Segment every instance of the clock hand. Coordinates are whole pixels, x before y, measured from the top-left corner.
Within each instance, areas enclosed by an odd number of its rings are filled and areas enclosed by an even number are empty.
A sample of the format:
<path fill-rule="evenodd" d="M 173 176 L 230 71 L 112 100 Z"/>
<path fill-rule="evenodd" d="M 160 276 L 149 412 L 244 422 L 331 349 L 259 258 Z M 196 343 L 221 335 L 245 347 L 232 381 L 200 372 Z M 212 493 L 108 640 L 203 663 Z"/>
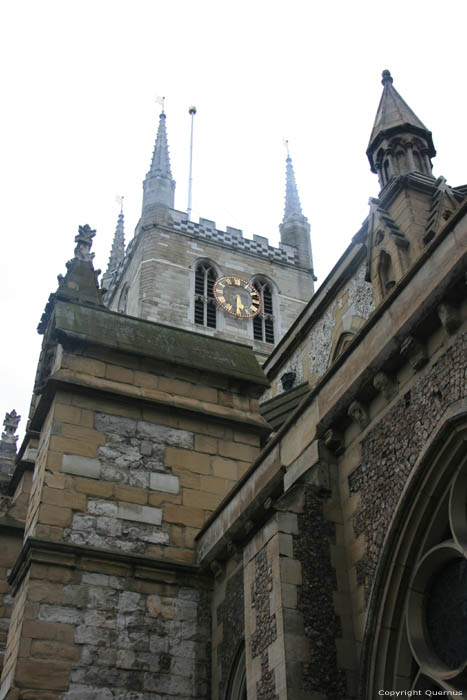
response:
<path fill-rule="evenodd" d="M 244 307 L 244 306 L 241 301 L 240 297 L 241 296 L 237 294 L 236 296 L 237 298 L 237 302 L 236 313 L 239 314 Z"/>

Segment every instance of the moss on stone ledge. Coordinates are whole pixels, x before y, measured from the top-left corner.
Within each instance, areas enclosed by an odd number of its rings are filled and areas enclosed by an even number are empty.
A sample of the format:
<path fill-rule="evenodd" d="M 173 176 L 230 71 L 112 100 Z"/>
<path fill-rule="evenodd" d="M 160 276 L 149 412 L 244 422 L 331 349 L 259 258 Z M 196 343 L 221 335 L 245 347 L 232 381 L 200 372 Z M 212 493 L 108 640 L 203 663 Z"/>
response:
<path fill-rule="evenodd" d="M 262 386 L 270 385 L 251 348 L 247 346 L 123 315 L 100 308 L 95 308 L 81 304 L 57 302 L 55 312 L 55 331 L 61 339 L 67 338 L 76 340 L 154 359 L 223 375 L 246 381 Z"/>

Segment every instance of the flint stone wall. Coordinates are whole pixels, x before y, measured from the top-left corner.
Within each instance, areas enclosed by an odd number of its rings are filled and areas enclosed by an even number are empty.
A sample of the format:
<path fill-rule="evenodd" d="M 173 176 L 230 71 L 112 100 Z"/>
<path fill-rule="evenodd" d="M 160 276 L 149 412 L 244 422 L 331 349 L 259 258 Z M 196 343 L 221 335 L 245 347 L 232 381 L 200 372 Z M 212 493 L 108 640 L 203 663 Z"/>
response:
<path fill-rule="evenodd" d="M 334 594 L 337 590 L 336 570 L 332 567 L 330 546 L 336 542 L 335 524 L 325 519 L 323 512 L 323 500 L 314 486 L 308 484 L 305 488 L 305 505 L 302 512 L 298 516 L 298 532 L 293 535 L 293 556 L 301 562 L 302 585 L 298 586 L 297 609 L 302 615 L 304 623 L 304 634 L 309 641 L 310 657 L 302 666 L 303 691 L 323 693 L 328 700 L 342 700 L 348 697 L 345 674 L 338 666 L 337 660 L 336 639 L 342 636 L 342 632 L 340 620 L 335 611 Z"/>
<path fill-rule="evenodd" d="M 357 582 L 365 587 L 365 592 L 368 597 L 384 540 L 402 492 L 422 449 L 439 422 L 447 406 L 467 396 L 467 386 L 465 368 L 465 351 L 467 340 L 467 332 L 457 338 L 455 343 L 418 379 L 413 386 L 365 436 L 362 442 L 362 462 L 348 477 L 350 494 L 360 494 L 360 502 L 352 521 L 356 538 L 363 534 L 366 540 L 366 554 L 356 563 Z"/>
<path fill-rule="evenodd" d="M 261 679 L 256 683 L 257 700 L 273 700 L 278 697 L 276 692 L 274 671 L 270 670 L 269 665 L 268 648 L 277 638 L 277 623 L 275 613 L 271 613 L 270 598 L 273 587 L 273 578 L 272 567 L 268 561 L 266 548 L 263 548 L 257 555 L 255 559 L 255 579 L 251 587 L 251 599 L 256 619 L 256 628 L 251 638 L 251 656 L 253 660 L 259 656 L 261 664 Z"/>
<path fill-rule="evenodd" d="M 226 586 L 225 599 L 217 608 L 216 615 L 218 624 L 222 624 L 223 630 L 223 638 L 217 650 L 217 657 L 221 672 L 221 681 L 219 687 L 219 700 L 223 700 L 226 696 L 227 685 L 234 660 L 242 639 L 244 639 L 244 594 L 243 569 L 242 567 L 228 579 Z"/>

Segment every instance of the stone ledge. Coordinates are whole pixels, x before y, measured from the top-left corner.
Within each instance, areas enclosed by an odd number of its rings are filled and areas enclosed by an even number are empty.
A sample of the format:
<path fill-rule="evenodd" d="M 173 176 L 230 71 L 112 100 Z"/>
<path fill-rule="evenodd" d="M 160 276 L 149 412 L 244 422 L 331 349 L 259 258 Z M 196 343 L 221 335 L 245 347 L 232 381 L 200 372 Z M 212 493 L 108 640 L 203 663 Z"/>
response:
<path fill-rule="evenodd" d="M 134 355 L 142 355 L 149 358 L 230 377 L 249 382 L 261 392 L 269 383 L 256 359 L 250 346 L 235 343 L 131 317 L 106 310 L 78 304 L 58 302 L 55 311 L 55 333 L 60 342 L 70 341 L 102 346 Z"/>
<path fill-rule="evenodd" d="M 137 388 L 107 380 L 101 380 L 87 375 L 78 377 L 75 373 L 67 370 L 60 370 L 59 373 L 49 378 L 40 399 L 35 412 L 31 420 L 31 425 L 34 430 L 40 430 L 44 419 L 57 390 L 61 389 L 69 392 L 72 386 L 73 391 L 104 396 L 114 400 L 117 395 L 123 400 L 137 401 L 150 406 L 161 406 L 168 407 L 189 413 L 195 416 L 202 416 L 220 422 L 228 421 L 243 429 L 247 426 L 250 430 L 257 431 L 262 435 L 269 435 L 271 429 L 260 415 L 238 409 L 201 402 L 195 406 L 193 400 L 167 395 L 167 399 L 161 396 L 159 391 L 152 397 L 148 391 L 143 396 Z"/>
<path fill-rule="evenodd" d="M 8 583 L 14 587 L 14 595 L 32 563 L 36 563 L 71 568 L 87 568 L 79 565 L 85 560 L 98 560 L 127 567 L 132 576 L 143 579 L 156 580 L 163 582 L 182 581 L 195 578 L 198 584 L 208 588 L 212 586 L 211 576 L 202 571 L 198 566 L 180 562 L 158 559 L 141 555 L 105 550 L 89 546 L 77 545 L 37 538 L 30 537 L 25 542 L 8 579 Z"/>

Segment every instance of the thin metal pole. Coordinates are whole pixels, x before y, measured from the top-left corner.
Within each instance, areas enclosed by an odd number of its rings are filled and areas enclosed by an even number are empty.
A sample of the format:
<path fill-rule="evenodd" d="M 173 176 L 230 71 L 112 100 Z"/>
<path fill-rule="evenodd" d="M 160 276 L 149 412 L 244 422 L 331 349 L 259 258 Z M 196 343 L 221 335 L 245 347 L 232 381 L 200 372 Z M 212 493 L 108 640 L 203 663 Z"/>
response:
<path fill-rule="evenodd" d="M 196 107 L 192 106 L 189 109 L 189 113 L 191 116 L 191 135 L 190 146 L 189 169 L 188 197 L 187 216 L 188 222 L 191 218 L 192 202 L 192 165 L 193 143 L 193 134 L 194 116 L 196 113 Z"/>

